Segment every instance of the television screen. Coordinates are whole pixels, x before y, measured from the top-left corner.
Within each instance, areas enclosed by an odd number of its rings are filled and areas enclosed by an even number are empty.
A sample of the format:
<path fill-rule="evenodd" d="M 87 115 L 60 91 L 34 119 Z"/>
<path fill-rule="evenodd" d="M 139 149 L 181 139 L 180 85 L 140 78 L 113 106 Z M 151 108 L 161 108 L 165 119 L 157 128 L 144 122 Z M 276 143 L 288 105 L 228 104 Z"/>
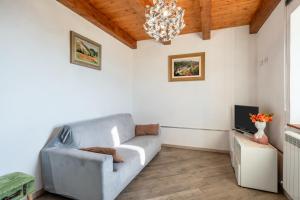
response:
<path fill-rule="evenodd" d="M 242 130 L 240 131 L 251 133 L 256 133 L 257 131 L 257 130 L 254 124 L 250 119 L 250 114 L 257 114 L 259 113 L 259 109 L 258 107 L 248 106 L 235 105 L 235 129 Z"/>

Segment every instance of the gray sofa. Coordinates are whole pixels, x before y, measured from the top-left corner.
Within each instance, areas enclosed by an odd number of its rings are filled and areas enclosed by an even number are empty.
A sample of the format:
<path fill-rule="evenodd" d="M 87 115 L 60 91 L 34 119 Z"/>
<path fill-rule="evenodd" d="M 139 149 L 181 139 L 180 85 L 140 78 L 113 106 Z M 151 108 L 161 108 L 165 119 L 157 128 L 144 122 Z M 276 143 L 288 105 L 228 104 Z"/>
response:
<path fill-rule="evenodd" d="M 63 130 L 49 141 L 45 147 L 41 150 L 42 173 L 44 184 L 44 189 L 49 192 L 62 195 L 73 199 L 88 200 L 110 200 L 115 199 L 118 195 L 151 160 L 161 149 L 161 142 L 159 136 L 141 136 L 135 137 L 135 125 L 130 114 L 119 114 L 102 118 L 80 122 L 64 126 Z M 114 147 L 124 160 L 124 163 L 113 163 L 112 156 L 108 155 L 93 153 L 79 150 L 79 148 L 94 147 Z"/>

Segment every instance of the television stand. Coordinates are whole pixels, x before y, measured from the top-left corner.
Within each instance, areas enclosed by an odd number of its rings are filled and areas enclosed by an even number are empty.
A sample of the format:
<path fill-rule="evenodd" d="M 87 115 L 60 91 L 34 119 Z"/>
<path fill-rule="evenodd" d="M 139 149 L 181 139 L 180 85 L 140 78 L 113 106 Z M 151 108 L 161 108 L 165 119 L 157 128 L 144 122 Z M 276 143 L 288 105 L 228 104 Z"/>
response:
<path fill-rule="evenodd" d="M 265 145 L 259 144 L 251 140 L 251 135 L 242 134 L 234 130 L 232 130 L 229 135 L 231 163 L 234 170 L 238 185 L 245 187 L 261 190 L 277 193 L 278 191 L 278 185 L 277 162 L 277 149 L 270 145 Z"/>

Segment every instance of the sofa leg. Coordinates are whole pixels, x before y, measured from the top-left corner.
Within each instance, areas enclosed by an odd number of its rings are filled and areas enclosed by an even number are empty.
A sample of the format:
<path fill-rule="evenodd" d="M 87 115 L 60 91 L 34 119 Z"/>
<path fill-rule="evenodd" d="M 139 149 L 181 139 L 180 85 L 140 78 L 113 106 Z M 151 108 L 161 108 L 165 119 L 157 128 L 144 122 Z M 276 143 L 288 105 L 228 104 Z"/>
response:
<path fill-rule="evenodd" d="M 33 200 L 33 198 L 32 194 L 28 194 L 27 196 L 27 200 Z"/>

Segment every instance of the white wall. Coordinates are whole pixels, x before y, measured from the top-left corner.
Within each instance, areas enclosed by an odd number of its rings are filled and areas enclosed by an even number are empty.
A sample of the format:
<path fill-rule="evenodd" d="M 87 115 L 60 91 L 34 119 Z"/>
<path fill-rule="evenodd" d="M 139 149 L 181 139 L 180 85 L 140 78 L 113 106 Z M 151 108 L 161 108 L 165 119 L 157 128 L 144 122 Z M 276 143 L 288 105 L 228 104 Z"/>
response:
<path fill-rule="evenodd" d="M 66 123 L 121 112 L 131 112 L 132 102 L 132 67 L 133 51 L 65 7 L 53 0 L 22 0 L 18 1 L 0 0 L 0 7 L 0 122 L 0 175 L 16 171 L 26 172 L 37 176 L 37 189 L 41 188 L 39 157 L 39 152 L 49 137 L 54 127 Z M 102 72 L 95 70 L 75 65 L 69 63 L 69 30 L 73 30 L 101 44 L 103 52 Z"/>
<path fill-rule="evenodd" d="M 300 122 L 300 78 L 299 80 L 300 74 L 300 39 L 299 34 L 300 36 L 300 7 L 299 7 L 292 13 L 291 17 L 291 21 L 290 42 L 290 95 L 290 123 L 297 124 L 299 124 Z"/>
<path fill-rule="evenodd" d="M 182 35 L 174 39 L 171 45 L 165 46 L 151 40 L 138 42 L 138 51 L 135 52 L 134 59 L 134 91 L 133 105 L 135 120 L 139 123 L 149 123 L 156 119 L 161 125 L 166 126 L 184 127 L 204 129 L 218 129 L 222 131 L 199 130 L 189 131 L 181 129 L 181 133 L 177 130 L 163 130 L 164 143 L 207 148 L 212 148 L 224 150 L 228 149 L 227 136 L 227 130 L 231 129 L 232 109 L 232 105 L 237 104 L 256 105 L 256 43 L 255 36 L 249 34 L 249 26 L 234 28 L 213 31 L 211 40 L 203 41 L 198 33 L 192 34 Z M 168 82 L 168 56 L 178 54 L 193 53 L 196 52 L 206 52 L 206 81 L 179 82 Z M 192 142 L 198 140 L 203 142 Z"/>
<path fill-rule="evenodd" d="M 198 148 L 206 150 L 206 149 L 211 150 L 216 150 L 228 152 L 229 148 L 228 131 L 206 130 L 189 129 L 175 128 L 166 128 L 162 127 L 161 130 L 161 137 L 164 145 L 165 144 L 186 147 Z"/>
<path fill-rule="evenodd" d="M 286 123 L 285 104 L 285 64 L 285 28 L 286 24 L 285 19 L 285 5 L 284 1 L 282 1 L 277 7 L 263 26 L 257 35 L 257 47 L 258 71 L 257 75 L 258 81 L 258 102 L 260 107 L 260 111 L 275 114 L 273 122 L 269 124 L 269 128 L 268 133 L 270 137 L 270 142 L 275 146 L 281 150 L 283 149 L 283 131 Z"/>

